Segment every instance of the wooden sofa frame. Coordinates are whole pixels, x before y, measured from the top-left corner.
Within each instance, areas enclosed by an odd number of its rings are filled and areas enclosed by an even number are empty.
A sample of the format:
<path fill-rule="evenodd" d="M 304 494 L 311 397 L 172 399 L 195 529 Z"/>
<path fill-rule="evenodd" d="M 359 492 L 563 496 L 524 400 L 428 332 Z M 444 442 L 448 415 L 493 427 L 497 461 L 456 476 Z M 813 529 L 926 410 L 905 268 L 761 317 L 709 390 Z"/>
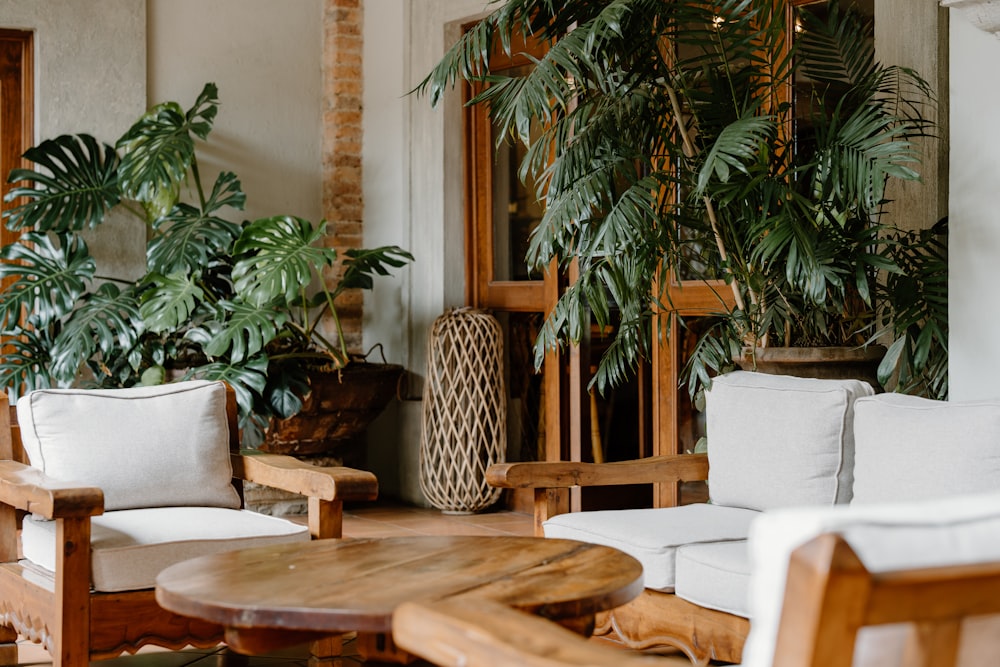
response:
<path fill-rule="evenodd" d="M 646 589 L 632 602 L 598 616 L 595 633 L 633 649 L 643 650 L 660 646 L 676 647 L 685 653 L 694 665 L 705 666 L 711 660 L 739 663 L 750 622 L 743 617 L 698 606 L 672 594 Z M 615 463 L 536 462 L 498 464 L 490 467 L 486 476 L 489 484 L 502 488 L 534 490 L 534 524 L 536 536 L 544 536 L 542 523 L 550 517 L 568 511 L 567 490 L 574 487 L 644 484 L 665 484 L 676 505 L 680 483 L 708 480 L 708 456 L 702 453 L 658 456 Z"/>
<path fill-rule="evenodd" d="M 55 667 L 87 667 L 90 660 L 108 658 L 152 644 L 174 649 L 214 646 L 225 640 L 221 626 L 169 613 L 156 605 L 153 589 L 101 594 L 90 590 L 90 557 L 91 517 L 103 514 L 104 497 L 100 488 L 80 487 L 50 479 L 44 473 L 27 465 L 13 409 L 4 395 L 0 395 L 0 600 L 0 665 L 17 664 L 17 634 L 42 644 L 52 656 Z M 227 404 L 234 483 L 242 498 L 242 481 L 248 481 L 308 496 L 308 526 L 313 539 L 341 537 L 344 501 L 374 501 L 378 491 L 376 478 L 369 472 L 339 467 L 318 468 L 290 457 L 240 451 L 235 394 L 227 390 Z M 18 560 L 18 523 L 26 511 L 55 521 L 58 548 L 54 574 Z M 315 643 L 312 651 L 317 658 L 339 654 L 339 638 Z"/>
<path fill-rule="evenodd" d="M 850 667 L 853 663 L 856 638 L 861 627 L 913 622 L 917 629 L 905 650 L 906 664 L 915 667 L 955 667 L 958 657 L 962 622 L 965 618 L 1000 613 L 1000 562 L 871 573 L 866 569 L 848 543 L 839 535 L 828 533 L 816 537 L 792 552 L 772 667 Z M 395 643 L 443 667 L 572 667 L 583 664 L 610 667 L 651 667 L 688 664 L 682 658 L 637 656 L 591 643 L 550 621 L 489 601 L 466 598 L 454 598 L 438 601 L 408 602 L 398 608 L 393 619 Z"/>

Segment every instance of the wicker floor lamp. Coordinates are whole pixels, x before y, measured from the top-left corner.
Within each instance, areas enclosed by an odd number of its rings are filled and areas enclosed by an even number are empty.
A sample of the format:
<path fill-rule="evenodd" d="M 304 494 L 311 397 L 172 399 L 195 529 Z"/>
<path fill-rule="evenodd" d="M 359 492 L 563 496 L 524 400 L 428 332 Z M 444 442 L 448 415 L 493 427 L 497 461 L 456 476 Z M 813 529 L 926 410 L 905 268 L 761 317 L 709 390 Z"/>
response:
<path fill-rule="evenodd" d="M 423 493 L 432 505 L 446 513 L 465 514 L 485 509 L 498 500 L 500 490 L 489 487 L 485 481 L 485 472 L 489 465 L 504 461 L 506 448 L 506 405 L 503 375 L 502 330 L 496 318 L 482 310 L 463 308 L 448 311 L 434 321 L 428 343 L 427 376 L 424 390 L 422 432 L 420 451 L 420 482 Z"/>

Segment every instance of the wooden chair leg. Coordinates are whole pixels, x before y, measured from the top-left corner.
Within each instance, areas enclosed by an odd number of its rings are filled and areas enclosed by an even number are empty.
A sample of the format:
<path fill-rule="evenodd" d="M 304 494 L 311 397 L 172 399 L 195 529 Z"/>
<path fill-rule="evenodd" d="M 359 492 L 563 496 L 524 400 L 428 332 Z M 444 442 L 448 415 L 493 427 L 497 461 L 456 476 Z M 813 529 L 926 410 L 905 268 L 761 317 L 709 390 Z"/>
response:
<path fill-rule="evenodd" d="M 18 665 L 17 633 L 15 629 L 11 626 L 0 626 L 0 665 Z"/>
<path fill-rule="evenodd" d="M 915 667 L 953 667 L 957 664 L 961 630 L 961 622 L 959 618 L 947 623 L 917 623 L 910 634 L 905 649 L 903 664 Z"/>
<path fill-rule="evenodd" d="M 90 571 L 90 539 L 91 527 L 89 517 L 60 519 L 56 520 L 56 544 L 60 546 L 56 555 L 56 572 L 60 573 L 56 581 L 55 634 L 53 662 L 54 667 L 89 667 L 90 607 L 89 593 Z"/>
<path fill-rule="evenodd" d="M 311 536 L 315 539 L 342 538 L 343 525 L 343 501 L 330 501 L 310 496 L 308 500 L 308 520 Z"/>

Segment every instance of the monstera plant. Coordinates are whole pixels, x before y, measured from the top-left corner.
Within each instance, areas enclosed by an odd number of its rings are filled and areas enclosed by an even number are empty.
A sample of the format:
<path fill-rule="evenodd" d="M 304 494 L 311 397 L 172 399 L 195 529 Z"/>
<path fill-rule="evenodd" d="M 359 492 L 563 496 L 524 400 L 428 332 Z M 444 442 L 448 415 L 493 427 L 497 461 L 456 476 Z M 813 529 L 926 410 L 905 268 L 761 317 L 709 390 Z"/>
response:
<path fill-rule="evenodd" d="M 338 251 L 322 245 L 326 227 L 294 216 L 278 216 L 236 223 L 229 218 L 244 207 L 245 195 L 235 173 L 221 172 L 208 189 L 204 188 L 196 148 L 209 137 L 219 106 L 216 86 L 208 83 L 187 112 L 173 101 L 157 105 L 144 115 L 112 147 L 84 134 L 47 139 L 24 154 L 36 168 L 14 170 L 8 179 L 15 184 L 7 199 L 18 204 L 5 214 L 5 227 L 21 236 L 1 250 L 0 274 L 7 284 L 0 294 L 0 311 L 6 343 L 0 355 L 0 383 L 16 396 L 34 388 L 83 384 L 110 387 L 160 383 L 169 375 L 224 380 L 236 390 L 245 428 L 262 427 L 268 417 L 286 417 L 297 413 L 308 390 L 310 369 L 341 369 L 351 361 L 337 314 L 337 298 L 345 289 L 371 289 L 375 275 L 387 275 L 413 258 L 398 246 Z M 124 211 L 147 229 L 146 274 L 134 281 L 102 273 L 84 237 L 100 226 L 113 211 Z"/>

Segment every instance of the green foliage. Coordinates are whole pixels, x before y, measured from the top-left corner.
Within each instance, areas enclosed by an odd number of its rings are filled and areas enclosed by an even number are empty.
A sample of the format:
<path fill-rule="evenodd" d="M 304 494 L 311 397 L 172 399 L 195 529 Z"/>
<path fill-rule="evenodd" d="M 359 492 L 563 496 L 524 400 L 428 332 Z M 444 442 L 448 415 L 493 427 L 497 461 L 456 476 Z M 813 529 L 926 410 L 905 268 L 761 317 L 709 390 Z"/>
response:
<path fill-rule="evenodd" d="M 245 428 L 256 429 L 270 416 L 287 417 L 299 410 L 308 387 L 307 367 L 341 367 L 350 361 L 342 335 L 332 344 L 315 330 L 326 312 L 339 329 L 334 298 L 346 288 L 371 289 L 374 275 L 389 275 L 413 257 L 396 246 L 346 252 L 342 260 L 344 277 L 328 286 L 323 269 L 337 268 L 338 252 L 322 246 L 326 226 L 290 216 L 278 216 L 239 224 L 224 217 L 243 208 L 246 200 L 238 177 L 230 172 L 220 173 L 206 196 L 198 166 L 197 148 L 209 136 L 218 110 L 218 91 L 208 83 L 189 110 L 173 102 L 158 104 L 126 131 L 113 148 L 87 135 L 65 136 L 43 142 L 25 154 L 37 168 L 13 170 L 11 199 L 22 198 L 23 203 L 6 214 L 6 227 L 21 234 L 17 241 L 0 250 L 0 276 L 10 283 L 0 294 L 0 322 L 9 341 L 0 356 L 0 381 L 14 396 L 39 387 L 87 384 L 111 387 L 163 382 L 171 369 L 192 377 L 225 380 L 235 388 Z M 147 230 L 147 274 L 134 281 L 99 275 L 96 261 L 78 232 L 99 226 L 111 210 L 128 210 Z"/>
<path fill-rule="evenodd" d="M 625 379 L 658 341 L 653 314 L 673 309 L 665 286 L 688 274 L 724 279 L 716 324 L 701 334 L 687 373 L 692 391 L 728 366 L 745 345 L 864 345 L 876 331 L 893 331 L 905 341 L 893 348 L 901 388 L 909 389 L 918 366 L 943 368 L 944 340 L 928 332 L 918 346 L 917 328 L 929 326 L 929 308 L 900 315 L 914 326 L 886 329 L 897 304 L 888 297 L 915 268 L 899 251 L 898 231 L 882 219 L 889 180 L 917 181 L 919 156 L 912 140 L 930 131 L 921 111 L 934 100 L 926 83 L 912 70 L 878 63 L 862 17 L 830 1 L 824 16 L 796 10 L 802 29 L 790 44 L 785 4 L 764 0 L 677 1 L 631 0 L 589 1 L 505 0 L 484 20 L 465 33 L 416 89 L 435 103 L 461 79 L 481 90 L 469 103 L 487 105 L 501 140 L 511 136 L 528 147 L 519 175 L 535 185 L 546 210 L 530 241 L 526 262 L 533 268 L 578 263 L 579 279 L 563 293 L 536 342 L 536 362 L 551 348 L 578 341 L 592 320 L 604 325 L 617 312 L 618 324 L 594 380 L 599 389 Z M 511 56 L 511 45 L 530 37 L 551 47 L 529 70 L 490 71 L 489 58 L 498 46 Z M 790 103 L 791 81 L 812 86 Z M 937 299 L 922 280 L 916 300 Z M 939 396 L 944 383 L 930 382 L 921 387 Z"/>

